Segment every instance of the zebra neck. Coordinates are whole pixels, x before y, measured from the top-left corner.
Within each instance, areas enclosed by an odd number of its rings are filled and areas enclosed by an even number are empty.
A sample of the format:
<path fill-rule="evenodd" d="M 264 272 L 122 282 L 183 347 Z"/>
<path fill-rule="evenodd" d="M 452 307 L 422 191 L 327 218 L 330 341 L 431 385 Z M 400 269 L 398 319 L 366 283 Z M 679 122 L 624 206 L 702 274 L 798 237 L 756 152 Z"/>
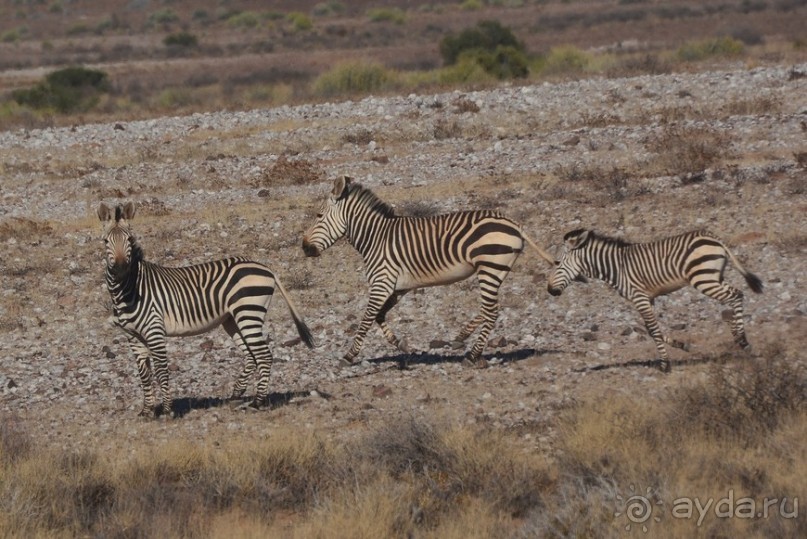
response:
<path fill-rule="evenodd" d="M 614 245 L 605 245 L 596 250 L 591 252 L 591 254 L 598 253 L 597 256 L 587 258 L 585 271 L 589 277 L 604 281 L 611 286 L 616 288 L 620 277 L 619 270 L 622 264 L 623 250 L 620 246 Z"/>
<path fill-rule="evenodd" d="M 106 282 L 113 302 L 114 314 L 117 315 L 122 311 L 126 311 L 131 310 L 137 300 L 137 286 L 138 278 L 141 272 L 141 260 L 135 260 L 130 266 L 128 271 L 119 276 L 115 275 L 107 268 L 106 273 Z"/>
<path fill-rule="evenodd" d="M 378 211 L 371 207 L 368 207 L 359 218 L 353 219 L 348 222 L 346 234 L 349 243 L 366 259 L 380 243 L 376 239 L 386 227 L 391 218 Z"/>

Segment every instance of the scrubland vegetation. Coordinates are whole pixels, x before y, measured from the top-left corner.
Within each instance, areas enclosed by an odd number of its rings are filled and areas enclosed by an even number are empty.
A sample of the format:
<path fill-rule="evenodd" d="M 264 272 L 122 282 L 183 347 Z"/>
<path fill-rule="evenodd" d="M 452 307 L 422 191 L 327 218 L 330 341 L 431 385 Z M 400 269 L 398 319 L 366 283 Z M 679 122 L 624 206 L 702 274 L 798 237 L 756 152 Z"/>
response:
<path fill-rule="evenodd" d="M 8 27 L 0 39 L 10 45 L 0 52 L 0 66 L 24 68 L 40 64 L 53 72 L 64 67 L 98 69 L 97 64 L 123 63 L 131 69 L 105 71 L 106 85 L 88 99 L 85 85 L 65 87 L 61 97 L 71 94 L 70 102 L 33 98 L 50 84 L 46 76 L 26 87 L 16 82 L 0 103 L 0 127 L 39 127 L 109 119 L 134 119 L 207 110 L 240 109 L 336 99 L 355 99 L 370 95 L 488 87 L 506 81 L 561 80 L 592 76 L 614 77 L 701 69 L 719 61 L 767 62 L 773 59 L 804 58 L 804 36 L 769 27 L 762 15 L 773 20 L 796 18 L 806 9 L 802 2 L 729 2 L 696 6 L 685 3 L 614 2 L 589 10 L 580 2 L 420 2 L 402 7 L 330 2 L 295 4 L 296 8 L 268 10 L 247 3 L 241 8 L 225 5 L 209 8 L 178 2 L 168 6 L 155 6 L 146 2 L 86 12 L 79 23 L 43 34 L 50 23 L 84 11 L 56 1 L 47 6 L 35 4 L 17 7 L 14 19 L 31 23 Z M 227 61 L 193 67 L 202 60 L 251 56 L 246 72 L 233 72 Z M 636 30 L 642 25 L 681 28 L 680 37 L 671 39 Z M 714 17 L 733 22 L 698 33 L 688 29 Z M 343 49 L 344 55 L 309 68 L 312 55 Z M 613 35 L 604 46 L 589 44 L 591 37 L 612 26 Z M 293 51 L 283 65 L 260 62 L 259 58 Z M 158 62 L 171 60 L 179 69 L 158 66 Z M 126 38 L 141 33 L 148 37 L 145 42 Z M 768 32 L 778 35 L 774 41 L 765 38 Z"/>
<path fill-rule="evenodd" d="M 91 448 L 71 452 L 33 445 L 11 416 L 0 421 L 0 534 L 6 536 L 203 537 L 473 537 L 620 536 L 631 522 L 651 528 L 654 537 L 729 536 L 758 537 L 803 537 L 807 532 L 802 503 L 807 461 L 807 373 L 776 349 L 769 349 L 756 361 L 730 359 L 730 364 L 714 363 L 704 380 L 676 389 L 662 399 L 602 394 L 569 405 L 558 420 L 555 448 L 543 454 L 525 452 L 518 440 L 530 431 L 507 432 L 409 417 L 390 419 L 384 426 L 350 440 L 335 440 L 314 432 L 281 431 L 263 440 L 237 438 L 216 445 L 175 441 L 156 447 L 146 443 L 101 454 Z M 767 518 L 718 518 L 713 506 L 704 514 L 686 515 L 684 501 L 697 496 L 703 505 L 731 495 L 734 501 L 751 499 L 760 509 L 765 499 L 776 498 Z M 652 516 L 641 523 L 627 519 L 627 499 L 640 494 L 652 503 Z"/>

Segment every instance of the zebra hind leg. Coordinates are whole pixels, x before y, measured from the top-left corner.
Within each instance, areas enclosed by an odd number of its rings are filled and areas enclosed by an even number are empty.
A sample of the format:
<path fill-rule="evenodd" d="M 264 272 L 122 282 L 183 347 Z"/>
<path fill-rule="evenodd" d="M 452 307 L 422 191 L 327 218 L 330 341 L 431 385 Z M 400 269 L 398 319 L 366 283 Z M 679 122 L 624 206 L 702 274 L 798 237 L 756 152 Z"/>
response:
<path fill-rule="evenodd" d="M 478 272 L 478 277 L 481 294 L 481 313 L 466 326 L 466 330 L 475 324 L 479 326 L 479 332 L 476 342 L 466 356 L 464 363 L 473 365 L 479 368 L 484 368 L 488 366 L 487 361 L 482 358 L 482 353 L 487 344 L 490 333 L 495 325 L 500 309 L 498 301 L 498 291 L 505 275 L 498 274 L 487 270 L 483 267 Z M 481 322 L 476 321 L 481 318 Z"/>
<path fill-rule="evenodd" d="M 235 343 L 244 356 L 244 366 L 242 372 L 235 381 L 231 395 L 231 399 L 240 399 L 244 394 L 249 381 L 256 368 L 256 362 L 249 349 L 238 331 L 238 327 L 234 319 L 231 317 L 224 321 L 223 326 L 225 330 Z"/>
<path fill-rule="evenodd" d="M 733 313 L 730 323 L 731 331 L 735 341 L 740 347 L 747 350 L 751 348 L 747 339 L 744 327 L 743 301 L 744 295 L 742 291 L 731 286 L 725 283 L 708 283 L 714 286 L 705 286 L 699 283 L 696 288 L 705 295 L 717 300 L 722 304 L 732 309 Z"/>
<path fill-rule="evenodd" d="M 234 393 L 245 387 L 246 379 L 257 369 L 258 375 L 255 397 L 249 407 L 258 408 L 269 402 L 269 390 L 270 374 L 273 361 L 273 356 L 263 333 L 263 322 L 266 312 L 266 307 L 260 306 L 255 306 L 250 314 L 242 319 L 235 321 L 242 344 L 247 350 L 248 359 L 243 372 L 234 389 Z"/>

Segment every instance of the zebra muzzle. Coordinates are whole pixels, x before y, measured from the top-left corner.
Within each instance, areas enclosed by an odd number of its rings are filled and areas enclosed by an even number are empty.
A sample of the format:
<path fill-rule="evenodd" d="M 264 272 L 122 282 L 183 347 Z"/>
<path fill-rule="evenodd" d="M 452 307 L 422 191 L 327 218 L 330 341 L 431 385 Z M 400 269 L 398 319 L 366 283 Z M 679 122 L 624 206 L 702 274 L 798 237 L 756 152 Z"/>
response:
<path fill-rule="evenodd" d="M 553 296 L 558 296 L 562 294 L 562 289 L 549 286 L 548 285 L 547 289 L 549 293 Z"/>
<path fill-rule="evenodd" d="M 306 239 L 304 237 L 302 245 L 302 248 L 306 256 L 311 257 L 316 257 L 321 254 L 319 248 L 312 244 Z"/>

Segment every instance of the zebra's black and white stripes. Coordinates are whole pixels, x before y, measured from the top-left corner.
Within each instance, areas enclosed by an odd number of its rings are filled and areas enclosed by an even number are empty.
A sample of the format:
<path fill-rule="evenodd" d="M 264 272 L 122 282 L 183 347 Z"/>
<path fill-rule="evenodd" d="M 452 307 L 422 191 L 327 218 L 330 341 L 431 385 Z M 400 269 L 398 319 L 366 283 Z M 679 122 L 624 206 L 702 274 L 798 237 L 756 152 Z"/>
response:
<path fill-rule="evenodd" d="M 264 321 L 271 298 L 276 288 L 280 292 L 288 306 L 301 338 L 310 347 L 314 346 L 312 335 L 277 278 L 266 266 L 240 257 L 229 258 L 186 267 L 170 268 L 146 262 L 128 223 L 135 214 L 135 205 L 131 202 L 113 209 L 102 203 L 97 211 L 100 221 L 110 223 L 105 235 L 106 284 L 112 298 L 114 323 L 124 331 L 137 358 L 138 370 L 144 395 L 144 405 L 140 415 L 154 414 L 155 397 L 152 385 L 152 375 L 160 386 L 163 414 L 172 414 L 166 353 L 166 337 L 196 335 L 222 325 L 246 357 L 245 367 L 234 385 L 233 396 L 240 397 L 245 391 L 247 383 L 254 370 L 259 372 L 254 406 L 259 406 L 267 400 L 272 356 L 263 332 Z"/>
<path fill-rule="evenodd" d="M 388 341 L 399 348 L 406 349 L 386 324 L 386 315 L 402 296 L 410 290 L 422 287 L 449 284 L 477 274 L 481 293 L 481 310 L 460 333 L 457 339 L 465 340 L 478 329 L 478 338 L 467 356 L 468 361 L 482 365 L 481 355 L 499 313 L 499 288 L 527 243 L 549 262 L 555 262 L 548 254 L 526 237 L 518 225 L 497 212 L 485 210 L 459 212 L 427 217 L 396 216 L 392 208 L 368 189 L 344 176 L 336 179 L 332 191 L 325 201 L 316 221 L 304 235 L 303 248 L 307 256 L 317 256 L 344 235 L 363 257 L 370 286 L 370 297 L 352 345 L 342 360 L 350 365 L 361 350 L 368 330 L 376 322 Z"/>
<path fill-rule="evenodd" d="M 654 298 L 681 288 L 689 284 L 704 294 L 730 307 L 733 311 L 731 330 L 736 341 L 743 349 L 748 347 L 743 320 L 743 292 L 723 282 L 725 267 L 728 259 L 743 276 L 751 289 L 757 293 L 762 293 L 762 283 L 759 278 L 745 269 L 727 247 L 712 234 L 703 229 L 648 243 L 634 244 L 600 235 L 590 230 L 579 229 L 567 233 L 564 238 L 564 252 L 558 266 L 550 276 L 547 289 L 552 295 L 559 296 L 572 280 L 581 275 L 603 280 L 632 302 L 641 314 L 649 334 L 653 337 L 660 356 L 662 369 L 668 372 L 670 365 L 665 343 L 685 350 L 685 344 L 667 338 L 661 332 L 653 310 Z"/>

